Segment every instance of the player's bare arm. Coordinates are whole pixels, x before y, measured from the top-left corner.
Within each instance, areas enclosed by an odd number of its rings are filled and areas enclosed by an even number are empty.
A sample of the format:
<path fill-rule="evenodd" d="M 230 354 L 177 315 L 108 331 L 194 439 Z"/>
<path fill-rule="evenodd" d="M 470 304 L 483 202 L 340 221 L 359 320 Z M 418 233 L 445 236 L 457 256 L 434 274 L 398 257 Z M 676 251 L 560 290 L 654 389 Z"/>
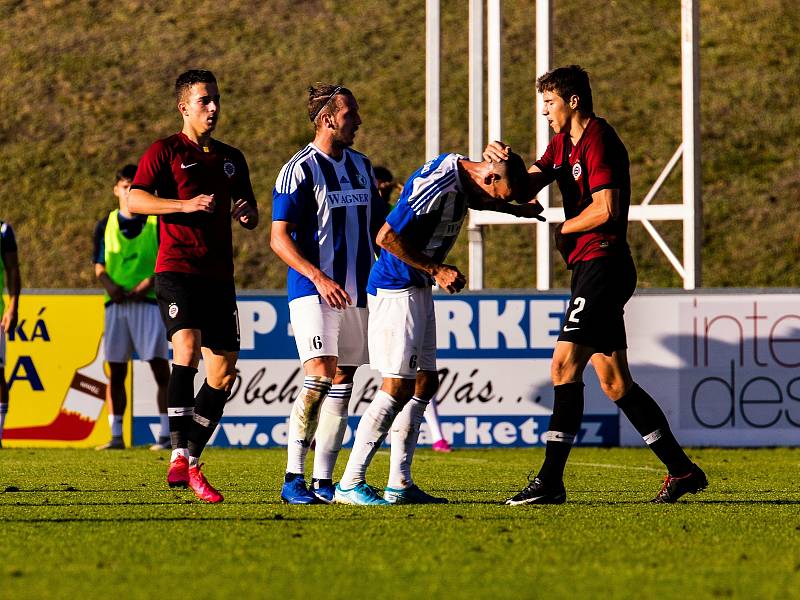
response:
<path fill-rule="evenodd" d="M 488 210 L 511 215 L 522 218 L 534 218 L 540 221 L 544 222 L 545 218 L 540 215 L 544 208 L 534 199 L 524 204 L 512 204 L 503 200 L 483 198 L 476 200 L 471 198 L 469 204 L 470 208 L 476 210 Z"/>
<path fill-rule="evenodd" d="M 295 224 L 285 221 L 273 221 L 270 239 L 270 247 L 287 265 L 310 280 L 315 286 L 321 298 L 332 308 L 343 309 L 352 304 L 350 296 L 342 287 L 304 257 L 291 235 L 292 231 L 296 228 Z"/>
<path fill-rule="evenodd" d="M 238 220 L 241 225 L 245 228 L 251 230 L 255 229 L 257 227 L 259 220 L 259 215 L 257 207 L 242 199 L 239 199 L 233 204 L 232 209 L 231 216 L 233 220 Z"/>
<path fill-rule="evenodd" d="M 99 263 L 95 263 L 95 276 L 104 288 L 114 303 L 121 303 L 125 301 L 127 296 L 126 291 L 124 288 L 115 283 L 108 273 L 104 265 Z"/>
<path fill-rule="evenodd" d="M 619 215 L 619 189 L 603 189 L 592 194 L 592 203 L 578 215 L 571 219 L 565 221 L 561 229 L 561 233 L 565 234 L 589 231 L 616 219 Z"/>
<path fill-rule="evenodd" d="M 376 241 L 379 246 L 392 254 L 407 264 L 426 273 L 433 277 L 439 287 L 451 294 L 461 291 L 466 283 L 466 277 L 454 266 L 442 263 L 437 263 L 413 247 L 410 242 L 394 230 L 386 222 L 379 232 Z"/>
<path fill-rule="evenodd" d="M 134 214 L 151 215 L 157 215 L 181 213 L 206 212 L 211 214 L 214 210 L 215 204 L 213 195 L 202 194 L 187 200 L 167 199 L 156 196 L 144 190 L 137 188 L 131 190 L 128 196 L 128 211 Z"/>
<path fill-rule="evenodd" d="M 141 281 L 128 292 L 127 296 L 129 299 L 137 301 L 145 299 L 154 286 L 155 279 L 151 276 Z"/>
<path fill-rule="evenodd" d="M 6 274 L 6 283 L 8 291 L 9 301 L 3 314 L 0 319 L 0 330 L 7 332 L 16 328 L 18 317 L 18 306 L 21 287 L 21 279 L 17 252 L 7 252 L 2 259 L 4 262 Z"/>

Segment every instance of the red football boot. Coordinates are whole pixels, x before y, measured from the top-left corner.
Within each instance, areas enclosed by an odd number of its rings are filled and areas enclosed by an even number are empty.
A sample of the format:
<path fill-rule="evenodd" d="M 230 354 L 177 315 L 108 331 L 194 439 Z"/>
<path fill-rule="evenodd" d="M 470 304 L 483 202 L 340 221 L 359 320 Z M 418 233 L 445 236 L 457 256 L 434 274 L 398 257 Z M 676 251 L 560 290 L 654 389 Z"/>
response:
<path fill-rule="evenodd" d="M 198 498 L 209 503 L 218 503 L 223 501 L 223 497 L 206 479 L 201 470 L 202 465 L 190 466 L 188 470 L 189 482 L 189 486 Z"/>
<path fill-rule="evenodd" d="M 171 487 L 186 487 L 190 484 L 189 465 L 188 459 L 181 455 L 180 455 L 170 462 L 167 478 L 168 485 Z"/>

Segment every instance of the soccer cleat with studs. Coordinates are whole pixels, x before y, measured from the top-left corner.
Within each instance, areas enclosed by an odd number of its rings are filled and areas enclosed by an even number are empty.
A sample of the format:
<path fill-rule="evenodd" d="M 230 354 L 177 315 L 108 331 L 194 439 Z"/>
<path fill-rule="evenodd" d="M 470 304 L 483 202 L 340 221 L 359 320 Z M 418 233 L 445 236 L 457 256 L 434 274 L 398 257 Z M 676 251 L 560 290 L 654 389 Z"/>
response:
<path fill-rule="evenodd" d="M 189 477 L 189 486 L 198 498 L 208 503 L 218 503 L 223 501 L 223 497 L 207 480 L 201 470 L 202 465 L 199 464 L 189 467 L 188 471 Z"/>
<path fill-rule="evenodd" d="M 433 496 L 422 490 L 415 484 L 408 488 L 401 489 L 386 487 L 384 491 L 384 499 L 392 504 L 444 504 L 449 502 L 446 498 Z"/>
<path fill-rule="evenodd" d="M 562 481 L 555 485 L 546 484 L 538 476 L 533 479 L 529 479 L 528 485 L 515 495 L 505 500 L 504 504 L 511 506 L 534 504 L 563 504 L 566 500 L 566 493 Z"/>
<path fill-rule="evenodd" d="M 335 485 L 334 503 L 341 504 L 364 506 L 383 506 L 391 504 L 378 494 L 376 490 L 363 481 L 350 489 L 343 489 L 339 483 Z"/>
<path fill-rule="evenodd" d="M 706 475 L 697 465 L 693 464 L 691 470 L 686 475 L 678 476 L 666 475 L 660 491 L 650 502 L 658 504 L 661 503 L 675 503 L 679 498 L 687 493 L 694 494 L 707 488 L 708 482 Z"/>
<path fill-rule="evenodd" d="M 288 481 L 284 481 L 281 491 L 281 499 L 284 503 L 296 505 L 300 505 L 313 504 L 317 502 L 317 498 L 308 488 L 305 480 L 302 475 L 297 474 Z"/>
<path fill-rule="evenodd" d="M 186 488 L 189 484 L 189 464 L 188 459 L 181 455 L 180 455 L 170 462 L 168 471 L 167 480 L 169 487 L 181 487 Z"/>

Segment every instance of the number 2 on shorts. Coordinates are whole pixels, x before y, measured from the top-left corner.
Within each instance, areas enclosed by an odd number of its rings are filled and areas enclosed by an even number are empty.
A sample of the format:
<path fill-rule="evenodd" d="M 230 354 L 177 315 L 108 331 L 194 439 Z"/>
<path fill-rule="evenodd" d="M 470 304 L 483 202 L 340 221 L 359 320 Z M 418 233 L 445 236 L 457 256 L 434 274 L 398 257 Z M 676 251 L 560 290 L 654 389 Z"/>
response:
<path fill-rule="evenodd" d="M 576 297 L 573 302 L 575 309 L 569 314 L 568 321 L 575 323 L 579 323 L 579 318 L 576 316 L 584 309 L 585 303 L 585 298 L 581 297 Z"/>

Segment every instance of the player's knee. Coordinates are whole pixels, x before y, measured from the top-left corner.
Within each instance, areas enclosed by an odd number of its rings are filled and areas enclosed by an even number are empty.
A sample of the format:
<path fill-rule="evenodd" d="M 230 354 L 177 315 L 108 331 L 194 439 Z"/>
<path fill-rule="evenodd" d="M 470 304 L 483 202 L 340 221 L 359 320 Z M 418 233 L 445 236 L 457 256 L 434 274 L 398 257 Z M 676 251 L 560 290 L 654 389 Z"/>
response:
<path fill-rule="evenodd" d="M 429 400 L 437 393 L 439 386 L 438 372 L 420 371 L 417 376 L 414 393 L 417 397 Z"/>
<path fill-rule="evenodd" d="M 602 390 L 608 398 L 615 402 L 624 396 L 628 391 L 632 385 L 632 381 L 627 381 L 623 378 L 620 377 L 616 378 L 603 378 L 599 381 Z"/>
<path fill-rule="evenodd" d="M 217 389 L 222 389 L 229 393 L 232 388 L 236 378 L 235 371 L 231 372 L 226 372 L 215 376 L 210 374 L 206 378 L 210 386 Z"/>
<path fill-rule="evenodd" d="M 554 360 L 551 366 L 551 378 L 553 385 L 562 385 L 568 383 L 581 381 L 580 374 L 574 365 L 565 361 L 556 361 Z"/>
<path fill-rule="evenodd" d="M 127 363 L 115 363 L 109 362 L 109 380 L 112 386 L 120 385 L 124 384 L 127 374 Z"/>

